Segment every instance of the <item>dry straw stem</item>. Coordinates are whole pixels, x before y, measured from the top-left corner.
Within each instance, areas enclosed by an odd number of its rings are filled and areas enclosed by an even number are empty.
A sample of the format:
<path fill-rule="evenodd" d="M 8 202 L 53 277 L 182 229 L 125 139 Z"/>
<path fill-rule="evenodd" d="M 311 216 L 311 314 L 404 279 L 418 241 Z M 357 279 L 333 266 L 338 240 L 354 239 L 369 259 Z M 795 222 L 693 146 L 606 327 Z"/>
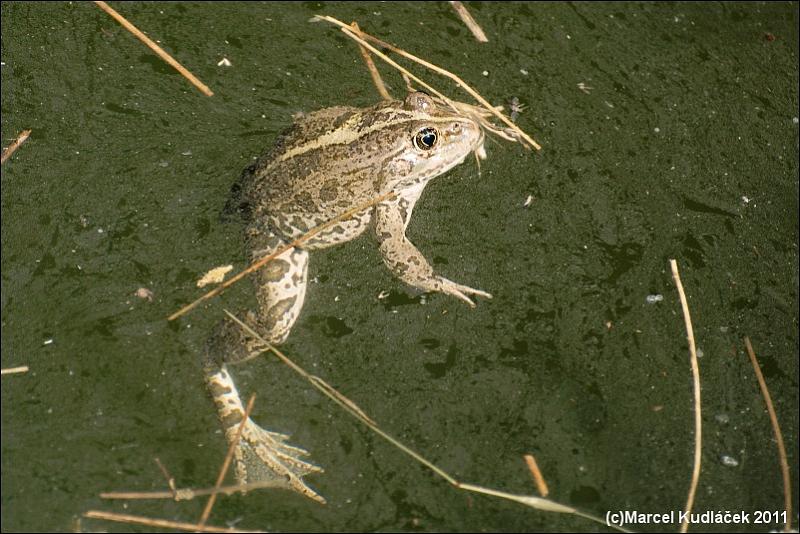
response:
<path fill-rule="evenodd" d="M 251 264 L 250 266 L 216 288 L 208 292 L 168 317 L 169 321 L 175 320 L 193 309 L 206 300 L 212 298 L 239 280 L 262 267 L 267 263 L 288 250 L 304 243 L 314 236 L 335 224 L 371 207 L 383 201 L 395 197 L 396 193 L 390 192 L 379 196 L 346 211 L 326 222 L 313 228 L 293 241 L 279 248 L 272 253 Z"/>
<path fill-rule="evenodd" d="M 5 149 L 0 157 L 0 164 L 4 164 L 9 157 L 28 139 L 31 133 L 30 128 L 21 132 L 13 142 Z"/>
<path fill-rule="evenodd" d="M 165 478 L 175 500 L 177 500 L 178 492 L 175 482 L 174 478 L 170 474 L 166 468 L 162 463 L 159 458 L 156 457 L 154 460 Z"/>
<path fill-rule="evenodd" d="M 685 509 L 687 518 L 692 510 L 701 468 L 702 430 L 701 401 L 699 368 L 698 363 L 692 323 L 687 301 L 681 281 L 676 260 L 670 258 L 669 262 L 671 267 L 673 278 L 677 288 L 683 312 L 689 347 L 694 387 L 695 422 L 695 440 L 694 461 L 691 481 Z M 684 533 L 688 531 L 688 519 L 686 519 L 681 523 L 680 532 Z"/>
<path fill-rule="evenodd" d="M 360 30 L 357 36 L 352 27 L 330 16 L 318 15 L 316 19 L 327 21 L 340 27 L 341 31 L 353 39 L 390 65 L 402 72 L 432 93 L 452 105 L 451 100 L 428 84 L 417 77 L 366 42 L 366 40 L 372 41 L 378 45 L 419 64 L 452 80 L 466 91 L 493 115 L 499 119 L 529 145 L 537 150 L 541 149 L 540 145 L 523 131 L 507 117 L 501 113 L 458 76 L 450 72 L 366 33 Z"/>
<path fill-rule="evenodd" d="M 253 531 L 211 526 L 200 526 L 196 524 L 183 522 L 178 522 L 133 515 L 90 510 L 84 513 L 83 517 L 94 519 L 100 519 L 110 521 L 160 528 L 191 531 L 196 532 L 221 533 L 243 533 L 264 532 L 262 531 Z"/>
<path fill-rule="evenodd" d="M 1 377 L 2 376 L 10 374 L 14 374 L 25 373 L 29 371 L 29 370 L 28 366 L 17 366 L 19 367 L 7 368 L 3 368 Z"/>
<path fill-rule="evenodd" d="M 125 28 L 151 49 L 163 60 L 174 68 L 197 88 L 207 96 L 213 96 L 214 93 L 203 83 L 167 53 L 153 41 L 105 2 L 101 1 L 95 1 L 95 4 L 111 16 Z"/>
<path fill-rule="evenodd" d="M 377 69 L 367 49 L 360 45 L 359 48 L 363 59 L 369 71 L 376 89 L 384 100 L 391 102 L 392 98 L 387 90 L 378 70 Z M 357 32 L 360 32 L 360 28 L 356 22 L 352 22 L 351 25 Z"/>
<path fill-rule="evenodd" d="M 374 432 L 417 461 L 444 479 L 454 487 L 461 490 L 479 493 L 517 502 L 542 511 L 571 514 L 579 516 L 600 524 L 607 525 L 603 519 L 548 499 L 532 496 L 513 494 L 459 481 L 413 450 L 379 428 L 377 424 L 351 400 L 343 395 L 322 379 L 309 373 L 290 359 L 281 351 L 272 345 L 240 319 L 228 311 L 224 310 L 227 316 L 236 323 L 249 335 L 267 347 L 264 351 L 270 351 L 283 362 L 351 415 L 366 425 Z M 623 532 L 630 532 L 620 527 L 609 525 Z"/>
<path fill-rule="evenodd" d="M 770 394 L 751 344 L 749 337 L 745 337 L 744 342 L 751 362 L 763 397 L 765 402 L 770 419 L 778 450 L 783 480 L 785 501 L 786 521 L 784 532 L 791 532 L 792 510 L 791 485 L 789 468 L 786 451 L 782 435 Z"/>
<path fill-rule="evenodd" d="M 242 432 L 249 418 L 253 408 L 256 396 L 253 394 L 248 401 L 243 418 L 237 429 L 234 439 L 231 442 L 224 461 L 221 467 L 214 489 L 215 490 L 210 496 L 203 511 L 198 525 L 202 527 L 207 522 L 223 481 L 226 475 L 235 452 L 240 440 Z"/>
<path fill-rule="evenodd" d="M 533 455 L 527 453 L 524 457 L 525 461 L 537 487 L 537 490 L 542 497 L 546 497 L 549 493 L 549 490 L 545 480 L 539 468 Z"/>
<path fill-rule="evenodd" d="M 104 492 L 99 494 L 99 498 L 113 500 L 135 500 L 168 499 L 179 501 L 191 500 L 203 496 L 208 496 L 216 493 L 226 495 L 231 495 L 237 493 L 244 493 L 258 489 L 278 487 L 278 483 L 274 481 L 263 481 L 259 482 L 214 488 L 204 488 L 200 489 L 184 488 L 177 488 L 173 491 L 127 492 Z"/>
<path fill-rule="evenodd" d="M 480 26 L 476 22 L 462 2 L 458 1 L 450 1 L 451 5 L 464 23 L 473 34 L 477 41 L 484 43 L 488 42 L 488 39 Z"/>

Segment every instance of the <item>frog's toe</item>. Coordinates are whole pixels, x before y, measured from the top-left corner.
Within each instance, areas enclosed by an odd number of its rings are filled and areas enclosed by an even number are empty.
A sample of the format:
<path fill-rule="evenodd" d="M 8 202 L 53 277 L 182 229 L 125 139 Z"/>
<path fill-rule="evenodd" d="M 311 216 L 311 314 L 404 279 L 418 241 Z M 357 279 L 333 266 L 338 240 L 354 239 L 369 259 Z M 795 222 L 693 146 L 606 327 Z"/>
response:
<path fill-rule="evenodd" d="M 441 291 L 458 298 L 468 305 L 473 308 L 477 305 L 475 303 L 470 297 L 470 295 L 491 299 L 492 295 L 484 291 L 472 288 L 468 286 L 456 283 L 446 278 L 439 278 L 442 285 Z"/>
<path fill-rule="evenodd" d="M 236 447 L 234 456 L 237 479 L 240 484 L 257 483 L 264 483 L 293 490 L 320 503 L 326 503 L 325 499 L 308 486 L 301 478 L 312 473 L 322 472 L 322 468 L 299 458 L 309 454 L 304 449 L 285 443 L 288 436 L 262 429 L 249 418 L 245 423 L 240 440 Z M 229 438 L 236 436 L 234 428 Z"/>
<path fill-rule="evenodd" d="M 493 297 L 490 293 L 480 290 L 472 288 L 467 288 L 468 292 L 473 295 L 488 299 L 492 299 Z"/>

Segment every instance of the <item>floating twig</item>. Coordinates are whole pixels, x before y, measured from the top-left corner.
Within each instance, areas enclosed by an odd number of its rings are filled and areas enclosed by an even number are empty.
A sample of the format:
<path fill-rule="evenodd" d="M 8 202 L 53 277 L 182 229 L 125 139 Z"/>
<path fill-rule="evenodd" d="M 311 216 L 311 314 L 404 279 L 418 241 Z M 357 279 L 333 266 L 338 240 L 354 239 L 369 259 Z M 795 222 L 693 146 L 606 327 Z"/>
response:
<path fill-rule="evenodd" d="M 528 468 L 533 478 L 537 488 L 537 490 L 542 497 L 546 497 L 549 493 L 549 490 L 545 480 L 539 468 L 533 455 L 531 454 L 525 454 L 524 458 Z"/>
<path fill-rule="evenodd" d="M 253 394 L 248 401 L 243 418 L 237 429 L 233 439 L 230 444 L 224 461 L 219 472 L 217 480 L 214 487 L 214 491 L 210 496 L 202 513 L 198 526 L 204 526 L 209 517 L 218 494 L 228 470 L 236 449 L 238 445 L 244 428 L 248 421 L 253 408 L 256 396 Z"/>
<path fill-rule="evenodd" d="M 2 375 L 13 374 L 25 373 L 29 371 L 29 367 L 25 365 L 22 366 L 21 366 L 10 368 L 4 368 L 0 371 L 2 371 Z"/>
<path fill-rule="evenodd" d="M 359 46 L 360 52 L 375 85 L 377 90 L 383 99 L 391 102 L 392 98 L 385 86 L 381 76 L 374 63 L 367 49 L 360 45 Z M 358 25 L 355 21 L 350 24 L 357 32 L 361 32 Z"/>
<path fill-rule="evenodd" d="M 782 435 L 770 394 L 753 349 L 749 337 L 745 336 L 744 341 L 748 355 L 752 364 L 759 386 L 767 408 L 778 450 L 782 474 L 784 490 L 786 520 L 784 532 L 791 532 L 792 510 L 791 485 L 789 468 L 786 451 Z"/>
<path fill-rule="evenodd" d="M 90 510 L 84 513 L 83 517 L 94 519 L 99 519 L 117 522 L 147 526 L 159 528 L 164 528 L 197 532 L 222 533 L 246 533 L 263 532 L 211 526 L 201 526 L 191 523 L 173 521 L 126 514 Z"/>
<path fill-rule="evenodd" d="M 691 481 L 685 508 L 685 519 L 681 522 L 680 532 L 685 533 L 688 529 L 688 518 L 693 506 L 701 468 L 702 430 L 701 401 L 699 368 L 691 319 L 687 301 L 681 281 L 676 260 L 669 259 L 674 281 L 678 291 L 684 317 L 690 356 L 694 387 L 695 438 L 694 461 Z"/>
<path fill-rule="evenodd" d="M 501 113 L 458 76 L 449 71 L 420 58 L 384 41 L 359 30 L 357 36 L 352 27 L 332 17 L 318 14 L 315 18 L 332 23 L 340 27 L 341 31 L 362 45 L 375 55 L 405 74 L 423 87 L 448 103 L 453 101 L 417 77 L 366 42 L 366 40 L 372 41 L 380 46 L 398 54 L 452 80 L 461 87 L 480 103 L 490 113 L 502 121 L 509 129 L 513 131 L 531 147 L 540 150 L 541 146 L 507 117 Z"/>
<path fill-rule="evenodd" d="M 176 487 L 175 481 L 166 468 L 162 463 L 158 457 L 154 458 L 154 459 L 166 480 L 175 500 L 178 500 L 178 491 Z"/>
<path fill-rule="evenodd" d="M 163 60 L 174 68 L 197 88 L 207 96 L 213 96 L 214 93 L 203 83 L 142 32 L 116 11 L 103 1 L 95 1 L 95 4 L 111 16 L 125 28 L 151 49 Z"/>
<path fill-rule="evenodd" d="M 309 240 L 314 236 L 335 224 L 342 221 L 383 201 L 396 196 L 393 191 L 376 197 L 369 201 L 348 210 L 320 225 L 314 227 L 307 232 L 290 243 L 280 247 L 270 254 L 258 260 L 242 271 L 225 282 L 179 310 L 168 317 L 169 321 L 175 320 L 193 309 L 202 302 L 215 296 L 234 283 L 251 273 L 261 268 L 267 263 L 288 250 Z"/>
<path fill-rule="evenodd" d="M 236 493 L 245 493 L 256 489 L 271 488 L 277 487 L 281 483 L 274 481 L 260 481 L 246 484 L 241 484 L 230 486 L 225 486 L 218 488 L 203 488 L 199 489 L 185 488 L 177 488 L 173 491 L 125 492 L 104 492 L 99 494 L 99 498 L 113 500 L 137 500 L 168 499 L 179 501 L 192 500 L 199 497 L 211 495 L 215 493 L 226 495 L 232 495 Z"/>
<path fill-rule="evenodd" d="M 493 496 L 517 502 L 539 510 L 552 512 L 573 514 L 601 524 L 606 525 L 606 521 L 600 518 L 554 501 L 540 497 L 513 494 L 459 481 L 412 449 L 384 431 L 354 402 L 345 396 L 321 378 L 310 374 L 298 365 L 249 326 L 227 310 L 223 310 L 227 316 L 236 323 L 249 335 L 261 343 L 265 347 L 262 352 L 270 351 L 284 363 L 309 382 L 314 387 L 332 400 L 347 412 L 367 426 L 374 432 L 451 484 L 454 488 Z M 624 532 L 630 532 L 611 523 L 611 527 Z"/>
<path fill-rule="evenodd" d="M 22 131 L 12 143 L 5 149 L 0 157 L 0 164 L 4 164 L 9 157 L 28 139 L 30 135 L 32 130 L 28 129 Z"/>
<path fill-rule="evenodd" d="M 488 39 L 480 26 L 476 22 L 462 2 L 458 1 L 450 1 L 451 5 L 464 23 L 473 34 L 477 41 L 484 43 L 488 42 Z"/>

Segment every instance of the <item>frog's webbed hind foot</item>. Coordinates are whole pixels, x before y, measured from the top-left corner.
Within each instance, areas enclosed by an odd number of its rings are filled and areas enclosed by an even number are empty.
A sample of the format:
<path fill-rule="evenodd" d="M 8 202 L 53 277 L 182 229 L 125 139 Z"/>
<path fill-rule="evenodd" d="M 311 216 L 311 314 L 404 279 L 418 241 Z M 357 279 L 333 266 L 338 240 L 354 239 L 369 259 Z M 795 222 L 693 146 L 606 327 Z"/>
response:
<path fill-rule="evenodd" d="M 239 484 L 264 483 L 270 486 L 293 490 L 320 503 L 326 503 L 325 499 L 318 494 L 303 481 L 303 477 L 312 473 L 323 472 L 321 468 L 301 458 L 309 454 L 303 449 L 287 443 L 288 436 L 280 433 L 268 431 L 260 427 L 250 418 L 244 420 L 245 412 L 238 392 L 225 364 L 218 367 L 208 365 L 206 369 L 206 379 L 208 388 L 213 398 L 229 444 L 235 440 L 239 427 L 243 424 L 241 435 L 234 449 L 234 469 Z"/>
<path fill-rule="evenodd" d="M 477 296 L 488 299 L 492 299 L 492 295 L 484 291 L 470 287 L 465 285 L 459 284 L 441 276 L 437 276 L 435 280 L 434 290 L 453 296 L 457 298 L 472 308 L 477 307 L 474 301 L 471 297 Z"/>
<path fill-rule="evenodd" d="M 308 452 L 303 449 L 286 443 L 287 435 L 265 430 L 248 418 L 244 425 L 241 436 L 234 453 L 235 470 L 238 482 L 244 484 L 259 482 L 274 483 L 275 486 L 293 490 L 320 503 L 326 503 L 325 499 L 308 486 L 301 478 L 306 475 L 324 471 L 320 467 L 301 459 L 302 456 L 308 456 Z M 230 441 L 234 440 L 239 424 L 227 428 L 226 435 Z"/>

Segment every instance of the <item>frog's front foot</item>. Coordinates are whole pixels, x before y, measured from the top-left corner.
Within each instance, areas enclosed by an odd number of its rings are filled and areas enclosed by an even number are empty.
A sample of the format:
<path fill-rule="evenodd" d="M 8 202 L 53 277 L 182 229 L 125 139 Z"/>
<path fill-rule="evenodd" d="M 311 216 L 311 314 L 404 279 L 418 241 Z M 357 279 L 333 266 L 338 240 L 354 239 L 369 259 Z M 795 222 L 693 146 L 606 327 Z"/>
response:
<path fill-rule="evenodd" d="M 454 296 L 473 308 L 477 305 L 475 303 L 468 295 L 481 297 L 491 299 L 492 295 L 487 292 L 456 283 L 446 278 L 437 275 L 437 280 L 441 286 L 438 290 L 443 293 Z"/>
<path fill-rule="evenodd" d="M 299 458 L 309 454 L 304 449 L 287 444 L 288 436 L 278 433 L 265 430 L 248 418 L 244 424 L 240 438 L 234 453 L 235 471 L 239 484 L 260 483 L 274 483 L 275 486 L 293 490 L 321 503 L 327 502 L 301 479 L 304 475 L 323 471 L 320 467 Z M 229 442 L 235 439 L 238 424 L 227 428 L 226 435 Z"/>

